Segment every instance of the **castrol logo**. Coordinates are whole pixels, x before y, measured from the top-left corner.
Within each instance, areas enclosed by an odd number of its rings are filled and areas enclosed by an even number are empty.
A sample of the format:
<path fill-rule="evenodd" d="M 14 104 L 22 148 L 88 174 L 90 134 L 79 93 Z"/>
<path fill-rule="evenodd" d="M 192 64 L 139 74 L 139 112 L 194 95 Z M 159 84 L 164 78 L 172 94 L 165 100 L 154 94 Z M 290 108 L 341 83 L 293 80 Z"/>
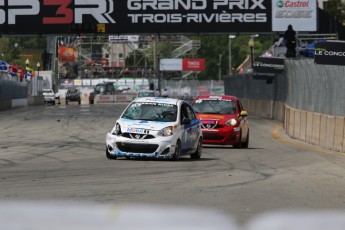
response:
<path fill-rule="evenodd" d="M 285 0 L 278 0 L 277 3 L 278 8 L 309 8 L 310 6 L 310 2 L 309 0 L 307 1 L 301 1 L 297 0 L 299 1 Z"/>

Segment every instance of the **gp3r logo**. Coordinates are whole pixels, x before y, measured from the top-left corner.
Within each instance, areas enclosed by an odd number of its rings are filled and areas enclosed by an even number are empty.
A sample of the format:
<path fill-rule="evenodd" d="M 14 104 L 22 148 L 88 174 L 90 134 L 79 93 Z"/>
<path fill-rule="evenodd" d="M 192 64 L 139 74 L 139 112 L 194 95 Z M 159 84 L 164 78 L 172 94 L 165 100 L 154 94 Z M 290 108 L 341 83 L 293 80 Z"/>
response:
<path fill-rule="evenodd" d="M 43 0 L 43 8 L 49 7 L 53 7 L 57 8 L 54 17 L 43 17 L 42 24 L 60 24 L 83 23 L 83 15 L 90 15 L 94 18 L 100 23 L 106 24 L 109 23 L 116 23 L 114 19 L 110 15 L 114 10 L 114 5 L 113 0 Z M 22 16 L 26 16 L 39 15 L 41 10 L 40 0 L 0 0 L 0 24 L 8 23 L 9 24 L 16 24 L 17 17 Z M 74 6 L 72 9 L 71 5 L 74 1 Z M 5 9 L 4 6 L 8 6 Z M 4 2 L 7 1 L 7 4 Z"/>

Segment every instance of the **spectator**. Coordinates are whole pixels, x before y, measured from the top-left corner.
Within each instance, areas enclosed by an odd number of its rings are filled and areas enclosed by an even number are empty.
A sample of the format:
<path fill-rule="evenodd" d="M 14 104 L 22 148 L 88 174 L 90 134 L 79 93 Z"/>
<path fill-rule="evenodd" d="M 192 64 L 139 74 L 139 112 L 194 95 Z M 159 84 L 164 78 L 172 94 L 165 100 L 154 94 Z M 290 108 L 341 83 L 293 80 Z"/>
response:
<path fill-rule="evenodd" d="M 165 98 L 169 97 L 169 93 L 167 89 L 165 88 L 162 95 L 164 96 L 162 97 L 167 97 Z"/>
<path fill-rule="evenodd" d="M 292 25 L 289 25 L 287 30 L 285 32 L 284 37 L 286 44 L 287 49 L 286 54 L 286 56 L 287 58 L 292 57 L 296 57 L 296 33 L 293 29 Z"/>
<path fill-rule="evenodd" d="M 279 36 L 278 40 L 274 43 L 274 47 L 284 47 L 285 46 L 284 35 L 283 34 L 279 34 Z"/>

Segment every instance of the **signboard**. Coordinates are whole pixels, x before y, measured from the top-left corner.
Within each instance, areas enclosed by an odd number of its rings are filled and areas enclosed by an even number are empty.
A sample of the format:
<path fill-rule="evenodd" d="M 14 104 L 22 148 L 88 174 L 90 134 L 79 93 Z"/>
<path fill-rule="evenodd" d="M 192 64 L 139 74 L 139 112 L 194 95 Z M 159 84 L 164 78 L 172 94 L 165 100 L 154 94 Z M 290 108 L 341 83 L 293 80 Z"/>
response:
<path fill-rule="evenodd" d="M 160 71 L 182 71 L 182 59 L 160 59 L 160 63 L 159 67 Z"/>
<path fill-rule="evenodd" d="M 9 64 L 7 62 L 0 60 L 0 72 L 7 72 L 8 70 Z"/>
<path fill-rule="evenodd" d="M 272 31 L 284 31 L 287 29 L 288 25 L 292 25 L 295 31 L 317 31 L 317 2 L 319 1 L 313 0 L 272 0 Z"/>
<path fill-rule="evenodd" d="M 160 59 L 160 71 L 201 71 L 205 70 L 205 59 L 195 58 L 197 59 Z"/>
<path fill-rule="evenodd" d="M 183 71 L 204 71 L 205 69 L 205 59 L 183 59 L 182 68 Z"/>
<path fill-rule="evenodd" d="M 2 34 L 70 34 L 85 33 L 134 34 L 179 33 L 214 33 L 244 32 L 255 33 L 272 31 L 272 2 L 268 0 L 171 0 L 129 0 L 123 1 L 103 0 L 7 0 L 0 2 L 0 30 Z M 309 21 L 302 23 L 309 26 Z"/>
<path fill-rule="evenodd" d="M 263 57 L 262 57 L 257 57 L 259 58 L 256 58 L 253 64 L 253 68 L 254 72 L 259 73 L 282 73 L 284 70 L 284 58 Z"/>
<path fill-rule="evenodd" d="M 118 41 L 127 42 L 138 42 L 139 40 L 139 36 L 137 35 L 110 35 L 108 38 L 110 43 L 111 42 L 120 42 Z"/>
<path fill-rule="evenodd" d="M 340 65 L 344 66 L 345 64 L 345 42 L 341 41 L 330 41 L 326 42 L 317 42 L 315 48 L 315 55 L 314 60 L 316 64 L 336 65 Z"/>

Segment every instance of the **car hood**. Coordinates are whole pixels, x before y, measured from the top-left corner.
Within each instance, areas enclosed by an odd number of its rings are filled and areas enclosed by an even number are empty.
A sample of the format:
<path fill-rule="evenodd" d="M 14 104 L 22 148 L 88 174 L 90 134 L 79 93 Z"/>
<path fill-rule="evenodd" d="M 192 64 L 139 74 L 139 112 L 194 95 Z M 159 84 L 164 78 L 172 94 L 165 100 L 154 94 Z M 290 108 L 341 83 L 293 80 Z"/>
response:
<path fill-rule="evenodd" d="M 162 129 L 168 126 L 173 126 L 177 123 L 175 122 L 164 122 L 152 121 L 138 120 L 134 120 L 122 118 L 121 118 L 116 121 L 121 125 L 121 129 L 124 133 L 125 132 L 130 128 L 142 129 L 151 130 L 155 130 L 157 131 Z"/>
<path fill-rule="evenodd" d="M 230 119 L 235 118 L 236 120 L 237 116 L 236 114 L 203 114 L 197 113 L 197 118 L 201 121 L 218 121 L 220 123 L 224 123 Z"/>

